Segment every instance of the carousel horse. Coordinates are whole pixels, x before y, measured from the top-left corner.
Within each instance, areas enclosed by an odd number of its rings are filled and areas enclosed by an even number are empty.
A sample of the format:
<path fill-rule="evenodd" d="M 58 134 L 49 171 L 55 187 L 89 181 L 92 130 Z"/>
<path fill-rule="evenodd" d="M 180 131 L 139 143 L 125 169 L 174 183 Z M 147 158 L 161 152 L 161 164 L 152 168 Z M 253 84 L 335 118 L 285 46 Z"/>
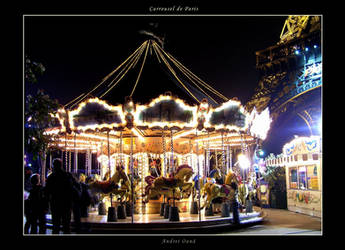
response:
<path fill-rule="evenodd" d="M 239 179 L 237 175 L 232 171 L 230 170 L 227 175 L 225 179 L 225 184 L 218 184 L 210 182 L 208 182 L 204 185 L 203 190 L 203 194 L 207 196 L 206 200 L 203 206 L 199 209 L 203 209 L 205 207 L 209 207 L 214 199 L 219 197 L 222 198 L 226 199 L 230 199 L 234 198 L 231 196 L 235 195 L 234 190 L 230 187 L 231 183 L 235 183 L 237 184 L 239 183 Z"/>
<path fill-rule="evenodd" d="M 208 177 L 204 176 L 200 178 L 199 174 L 198 176 L 197 174 L 193 179 L 193 199 L 194 199 L 197 192 L 196 191 L 197 189 L 201 194 L 203 191 L 204 185 L 207 183 L 216 183 L 216 180 L 221 178 L 221 173 L 220 169 L 216 168 L 214 168 L 214 169 L 210 171 Z M 194 191 L 195 190 L 195 193 Z"/>
<path fill-rule="evenodd" d="M 165 188 L 157 189 L 152 188 L 152 184 L 155 178 L 157 178 L 151 175 L 146 177 L 145 176 L 145 180 L 148 185 L 145 188 L 145 193 L 141 196 L 147 198 L 143 200 L 143 203 L 147 203 L 150 199 L 158 198 L 162 195 L 163 195 L 168 199 L 173 199 L 179 200 L 182 198 L 181 193 L 179 189 L 172 190 L 172 189 Z"/>
<path fill-rule="evenodd" d="M 112 194 L 119 195 L 121 201 L 127 198 L 131 190 L 131 187 L 129 178 L 125 172 L 124 167 L 120 166 L 116 166 L 116 171 L 110 179 L 109 177 L 104 181 L 98 181 L 94 178 L 91 178 L 88 183 L 91 191 L 98 193 L 105 194 Z M 110 176 L 109 173 L 108 176 Z"/>
<path fill-rule="evenodd" d="M 152 194 L 164 194 L 162 195 L 173 193 L 173 197 L 178 196 L 179 192 L 178 187 L 182 193 L 191 190 L 193 183 L 188 182 L 190 178 L 191 178 L 193 174 L 193 170 L 190 166 L 186 165 L 182 165 L 177 168 L 175 173 L 168 178 L 161 176 L 158 177 L 148 176 L 145 179 L 148 185 L 146 187 L 144 196 Z"/>

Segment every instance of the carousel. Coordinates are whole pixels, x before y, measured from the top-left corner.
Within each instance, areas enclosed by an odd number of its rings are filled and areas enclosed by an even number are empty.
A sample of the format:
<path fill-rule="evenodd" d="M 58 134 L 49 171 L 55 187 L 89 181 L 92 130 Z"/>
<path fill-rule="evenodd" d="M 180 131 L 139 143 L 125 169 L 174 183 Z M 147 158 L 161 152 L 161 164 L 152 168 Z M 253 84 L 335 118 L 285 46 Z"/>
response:
<path fill-rule="evenodd" d="M 120 65 L 91 90 L 82 94 L 62 107 L 53 115 L 58 125 L 45 131 L 53 137 L 50 147 L 62 152 L 61 157 L 64 163 L 65 170 L 74 173 L 84 173 L 91 192 L 100 198 L 95 210 L 91 210 L 85 222 L 101 230 L 119 230 L 148 227 L 152 229 L 219 226 L 231 224 L 232 213 L 230 201 L 237 198 L 240 204 L 240 223 L 260 221 L 260 212 L 254 211 L 250 202 L 255 197 L 256 187 L 255 158 L 256 151 L 268 133 L 271 121 L 268 108 L 259 114 L 255 108 L 250 111 L 245 109 L 237 98 L 228 99 L 194 74 L 167 52 L 154 39 L 148 39 Z M 191 98 L 189 102 L 177 96 L 171 91 L 167 91 L 143 104 L 135 101 L 134 93 L 139 83 L 149 57 L 154 59 L 170 73 L 175 83 Z M 113 105 L 114 99 L 110 101 L 106 98 L 131 71 L 137 70 L 131 94 L 123 93 L 124 100 L 115 100 L 120 104 Z M 78 161 L 80 155 L 84 155 L 85 163 Z M 232 183 L 236 183 L 238 190 L 232 190 Z"/>

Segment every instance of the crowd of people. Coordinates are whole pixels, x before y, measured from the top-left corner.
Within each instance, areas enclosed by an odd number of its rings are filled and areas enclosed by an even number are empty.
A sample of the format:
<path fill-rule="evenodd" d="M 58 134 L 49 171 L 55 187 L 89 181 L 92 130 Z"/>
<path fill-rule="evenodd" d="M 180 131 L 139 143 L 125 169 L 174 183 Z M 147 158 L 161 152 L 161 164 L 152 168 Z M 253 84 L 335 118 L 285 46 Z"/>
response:
<path fill-rule="evenodd" d="M 53 226 L 52 231 L 53 234 L 59 234 L 61 230 L 65 234 L 71 233 L 71 218 L 73 213 L 73 219 L 75 226 L 75 233 L 82 233 L 81 222 L 81 218 L 88 217 L 88 209 L 91 203 L 95 203 L 94 197 L 90 193 L 86 181 L 86 177 L 83 173 L 80 176 L 67 172 L 63 169 L 61 160 L 56 158 L 53 162 L 53 167 L 52 172 L 47 178 L 45 186 L 42 186 L 39 174 L 32 174 L 30 167 L 25 167 L 24 213 L 26 220 L 24 227 L 24 233 L 27 234 L 46 234 L 46 216 L 49 210 L 50 212 Z"/>

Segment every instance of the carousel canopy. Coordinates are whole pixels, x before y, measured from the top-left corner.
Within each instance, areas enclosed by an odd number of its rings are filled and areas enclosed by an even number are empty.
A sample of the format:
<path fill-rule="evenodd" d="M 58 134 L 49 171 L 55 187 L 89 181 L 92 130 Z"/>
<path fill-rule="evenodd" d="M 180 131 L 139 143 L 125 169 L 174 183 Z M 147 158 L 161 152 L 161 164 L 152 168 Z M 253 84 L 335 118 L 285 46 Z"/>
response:
<path fill-rule="evenodd" d="M 245 140 L 265 139 L 271 123 L 268 109 L 258 113 L 255 108 L 249 113 L 237 99 L 230 100 L 214 89 L 190 71 L 172 56 L 161 48 L 154 40 L 147 40 L 138 48 L 120 65 L 109 74 L 97 85 L 89 91 L 82 94 L 59 109 L 55 116 L 59 125 L 55 128 L 47 129 L 46 133 L 57 135 L 57 147 L 72 148 L 84 148 L 101 143 L 106 138 L 115 143 L 120 137 L 127 138 L 133 136 L 143 141 L 148 138 L 157 138 L 163 136 L 172 136 L 176 139 L 181 138 L 204 141 L 207 133 L 207 140 L 215 140 L 214 146 L 221 140 L 234 143 L 238 143 L 238 139 Z M 151 100 L 147 101 L 146 91 L 141 91 L 140 88 L 147 88 L 146 81 L 154 82 L 154 88 L 150 85 Z M 140 151 L 144 151 L 148 146 L 144 143 L 135 145 Z M 155 63 L 163 70 L 154 70 Z M 123 84 L 124 89 L 118 88 L 124 80 L 128 82 Z M 163 80 L 162 74 L 171 78 Z M 128 83 L 132 83 L 132 87 L 128 88 Z M 125 96 L 125 102 L 119 101 Z M 153 153 L 159 149 L 151 149 Z M 79 141 L 75 140 L 77 133 Z"/>

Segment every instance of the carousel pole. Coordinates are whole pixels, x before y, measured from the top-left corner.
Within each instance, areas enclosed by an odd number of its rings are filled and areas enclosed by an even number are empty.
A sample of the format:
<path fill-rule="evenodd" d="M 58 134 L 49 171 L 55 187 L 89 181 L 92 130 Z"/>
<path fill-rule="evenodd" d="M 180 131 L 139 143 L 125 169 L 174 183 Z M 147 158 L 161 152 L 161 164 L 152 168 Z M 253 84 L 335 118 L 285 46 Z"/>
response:
<path fill-rule="evenodd" d="M 85 163 L 84 170 L 84 174 L 87 175 L 88 169 L 88 157 L 89 157 L 88 153 L 88 149 L 85 149 Z"/>
<path fill-rule="evenodd" d="M 131 138 L 130 151 L 130 160 L 131 176 L 131 191 L 132 207 L 131 209 L 132 213 L 131 222 L 134 223 L 134 205 L 135 201 L 134 201 L 133 178 L 134 173 L 133 164 L 133 133 L 131 130 L 131 135 L 130 140 Z"/>
<path fill-rule="evenodd" d="M 76 134 L 75 132 L 74 139 L 74 171 L 77 175 L 78 171 L 78 152 L 76 148 Z"/>
<path fill-rule="evenodd" d="M 71 151 L 69 151 L 68 160 L 69 161 L 68 164 L 68 172 L 71 172 Z"/>
<path fill-rule="evenodd" d="M 108 129 L 107 134 L 107 146 L 108 160 L 109 176 L 110 179 L 111 177 L 111 166 L 110 153 L 110 149 L 109 136 L 109 132 L 110 132 Z M 110 193 L 110 201 L 111 207 L 113 207 L 112 200 L 112 193 Z"/>
<path fill-rule="evenodd" d="M 198 150 L 198 141 L 196 141 L 196 148 L 197 164 L 197 168 L 199 179 L 200 177 L 200 170 Z M 199 190 L 198 195 L 199 209 L 201 206 L 201 197 L 200 190 L 201 192 L 200 181 L 199 184 Z M 201 221 L 201 211 L 199 211 L 199 221 Z M 197 127 L 196 130 L 196 139 L 198 135 Z"/>
<path fill-rule="evenodd" d="M 50 170 L 52 170 L 52 151 L 50 151 L 49 158 L 49 162 Z"/>
<path fill-rule="evenodd" d="M 175 171 L 174 160 L 174 156 L 173 141 L 173 131 L 172 129 L 170 130 L 171 134 L 170 132 L 171 136 L 171 164 L 170 173 L 171 171 L 173 175 Z"/>
<path fill-rule="evenodd" d="M 111 221 L 117 221 L 117 215 L 115 209 L 115 207 L 113 207 L 112 198 L 112 193 L 110 193 L 110 207 L 108 209 L 108 222 Z M 110 155 L 110 151 L 109 134 L 110 130 L 107 131 L 107 136 L 108 160 L 108 165 L 110 173 L 109 178 L 111 178 L 111 168 Z"/>
<path fill-rule="evenodd" d="M 162 175 L 164 177 L 166 173 L 166 153 L 165 136 L 163 128 L 162 131 L 162 140 L 163 156 L 163 166 L 161 170 L 162 170 L 161 176 Z M 166 198 L 164 194 L 163 197 L 163 203 L 161 205 L 160 212 L 160 216 L 164 216 L 164 210 L 166 205 L 165 200 Z"/>
<path fill-rule="evenodd" d="M 209 176 L 210 166 L 210 146 L 209 135 L 209 131 L 207 131 L 207 137 L 208 135 L 207 144 L 207 166 L 205 175 L 208 176 Z"/>
<path fill-rule="evenodd" d="M 121 129 L 120 134 L 120 165 L 121 167 L 123 164 L 123 141 L 122 143 L 123 139 L 123 133 Z M 126 166 L 123 166 L 123 168 L 124 167 Z"/>
<path fill-rule="evenodd" d="M 97 146 L 96 158 L 97 164 L 97 168 L 96 172 L 99 176 L 100 174 L 100 164 L 97 160 L 97 156 L 99 155 L 99 144 L 96 144 Z"/>
<path fill-rule="evenodd" d="M 164 165 L 162 169 L 163 170 L 162 173 L 163 171 L 162 175 L 165 176 L 166 176 L 167 170 L 167 163 L 166 154 L 166 150 L 165 135 L 164 130 L 162 130 L 162 138 L 163 154 L 163 165 Z"/>
<path fill-rule="evenodd" d="M 171 128 L 170 132 L 171 138 L 171 164 L 170 173 L 171 171 L 174 178 L 175 169 L 174 162 L 174 157 L 173 142 L 173 131 Z M 175 198 L 174 191 L 175 191 L 173 188 L 173 207 L 175 207 Z"/>
<path fill-rule="evenodd" d="M 228 166 L 228 160 L 226 164 L 225 163 L 225 156 L 227 156 L 226 151 L 225 153 L 224 140 L 224 131 L 222 131 L 222 138 L 221 136 L 222 142 L 222 168 L 224 172 L 223 177 L 223 182 L 225 185 L 225 175 L 227 175 L 228 171 L 227 164 Z M 230 216 L 229 212 L 230 210 L 227 203 L 225 199 L 223 199 L 221 207 L 221 216 L 224 217 L 228 217 Z M 225 167 L 225 172 L 224 170 Z"/>
<path fill-rule="evenodd" d="M 179 214 L 177 206 L 176 208 L 175 199 L 175 187 L 173 190 L 173 208 L 172 206 L 169 210 L 169 221 L 179 221 Z M 172 173 L 173 179 L 175 174 L 175 173 L 174 158 L 173 141 L 173 129 L 170 130 L 171 138 L 171 157 Z"/>
<path fill-rule="evenodd" d="M 65 164 L 65 169 L 67 172 L 67 130 L 65 133 L 65 162 L 64 160 Z M 63 158 L 63 153 L 62 156 Z"/>
<path fill-rule="evenodd" d="M 229 158 L 228 159 L 229 167 L 228 170 L 229 168 L 232 172 L 232 150 L 229 144 L 227 147 L 228 152 L 228 156 Z"/>
<path fill-rule="evenodd" d="M 222 166 L 222 170 L 223 178 L 222 176 L 223 182 L 224 183 L 225 181 L 225 176 L 227 173 L 227 171 L 224 171 L 225 166 L 226 168 L 225 163 L 225 155 L 224 140 L 224 131 L 221 132 L 222 146 L 222 160 L 221 164 Z"/>
<path fill-rule="evenodd" d="M 241 153 L 245 155 L 246 155 L 245 146 L 244 147 L 243 137 L 242 133 L 240 133 L 241 139 Z M 245 185 L 246 181 L 246 169 L 243 169 L 243 182 Z"/>
<path fill-rule="evenodd" d="M 218 168 L 218 159 L 217 155 L 218 153 L 216 148 L 215 150 L 215 160 L 216 168 Z"/>
<path fill-rule="evenodd" d="M 192 189 L 192 201 L 190 207 L 190 213 L 193 214 L 197 214 L 198 212 L 198 207 L 197 203 L 194 199 L 196 192 L 196 185 L 194 185 Z M 191 159 L 190 157 L 191 161 L 190 162 L 194 173 L 193 156 L 193 146 L 191 140 L 189 140 L 190 153 Z M 197 179 L 199 187 L 200 189 L 200 177 L 199 175 Z"/>

